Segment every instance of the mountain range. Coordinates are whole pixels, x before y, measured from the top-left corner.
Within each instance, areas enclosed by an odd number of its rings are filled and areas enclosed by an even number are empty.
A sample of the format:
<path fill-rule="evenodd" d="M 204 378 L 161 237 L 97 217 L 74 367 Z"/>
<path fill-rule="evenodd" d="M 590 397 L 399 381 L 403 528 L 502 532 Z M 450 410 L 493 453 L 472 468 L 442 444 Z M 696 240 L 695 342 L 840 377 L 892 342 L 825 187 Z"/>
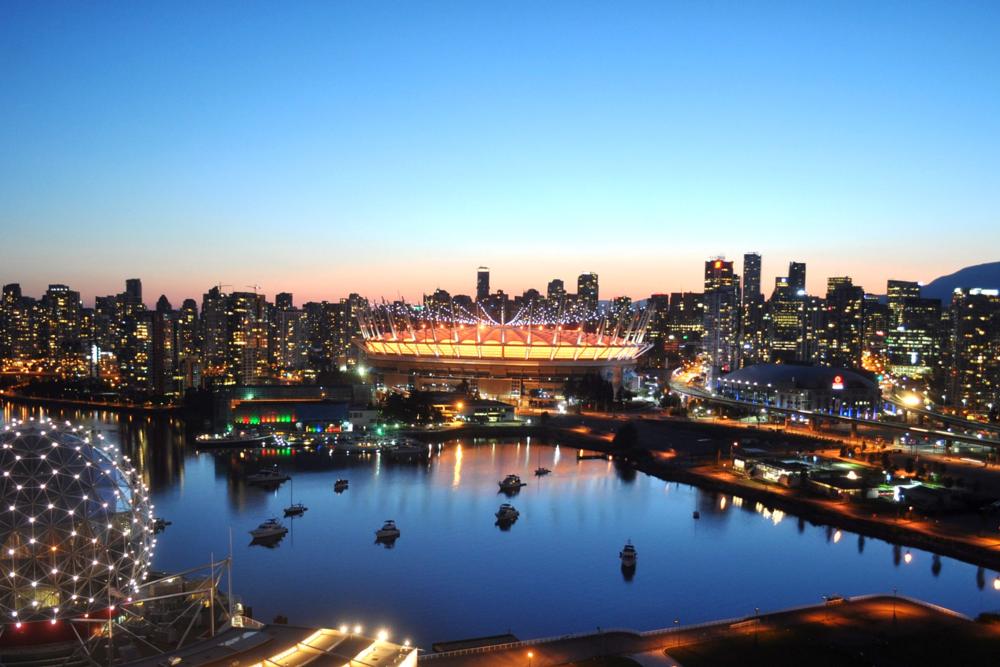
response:
<path fill-rule="evenodd" d="M 971 288 L 975 287 L 991 289 L 1000 289 L 1000 261 L 966 267 L 948 275 L 942 276 L 923 286 L 920 294 L 925 298 L 932 298 L 941 299 L 943 305 L 950 303 L 954 289 L 958 287 Z"/>

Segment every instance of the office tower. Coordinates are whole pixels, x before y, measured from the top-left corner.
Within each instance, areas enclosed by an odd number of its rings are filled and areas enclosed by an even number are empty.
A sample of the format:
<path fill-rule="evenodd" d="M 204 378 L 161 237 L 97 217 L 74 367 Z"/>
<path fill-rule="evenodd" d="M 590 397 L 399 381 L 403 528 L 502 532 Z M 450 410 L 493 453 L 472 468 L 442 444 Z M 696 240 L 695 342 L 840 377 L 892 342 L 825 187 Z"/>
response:
<path fill-rule="evenodd" d="M 566 293 L 564 281 L 560 279 L 554 279 L 548 282 L 546 296 L 551 301 L 558 301 L 565 297 Z"/>
<path fill-rule="evenodd" d="M 584 308 L 587 315 L 596 312 L 599 300 L 599 288 L 598 275 L 594 272 L 581 274 L 578 278 L 577 285 L 577 293 L 580 307 Z"/>
<path fill-rule="evenodd" d="M 761 291 L 761 256 L 757 253 L 748 253 L 744 255 L 743 268 L 743 279 L 741 327 L 740 366 L 746 366 L 761 362 L 765 359 L 766 336 L 764 326 L 764 297 Z"/>
<path fill-rule="evenodd" d="M 942 339 L 941 302 L 937 299 L 926 299 L 918 297 L 905 297 L 897 304 L 898 320 L 897 326 L 887 331 L 885 357 L 887 371 L 898 377 L 921 378 L 931 378 L 938 370 L 941 357 Z"/>
<path fill-rule="evenodd" d="M 806 311 L 804 297 L 790 284 L 788 277 L 776 277 L 774 290 L 766 306 L 765 319 L 767 327 L 767 344 L 769 361 L 777 363 L 804 361 L 807 355 L 805 329 Z"/>
<path fill-rule="evenodd" d="M 705 262 L 704 323 L 703 347 L 711 359 L 711 379 L 716 380 L 720 374 L 736 369 L 738 363 L 739 299 L 739 277 L 733 272 L 733 262 L 720 257 Z"/>
<path fill-rule="evenodd" d="M 142 304 L 142 289 L 141 280 L 137 278 L 127 279 L 124 295 L 126 301 L 131 304 L 136 305 Z"/>
<path fill-rule="evenodd" d="M 996 289 L 957 288 L 953 295 L 951 307 L 951 322 L 952 326 L 950 364 L 949 372 L 951 389 L 945 401 L 962 412 L 983 415 L 988 413 L 1000 403 L 1000 311 L 1000 295 Z"/>
<path fill-rule="evenodd" d="M 902 316 L 901 313 L 905 299 L 912 298 L 919 298 L 921 295 L 919 283 L 911 281 L 893 280 L 887 280 L 887 298 L 889 309 L 891 314 L 890 327 L 892 330 L 901 325 Z"/>
<path fill-rule="evenodd" d="M 490 275 L 488 267 L 479 267 L 477 274 L 476 299 L 479 303 L 484 301 L 490 296 Z"/>
<path fill-rule="evenodd" d="M 806 264 L 798 262 L 790 262 L 788 274 L 788 284 L 792 291 L 797 294 L 806 292 Z"/>
<path fill-rule="evenodd" d="M 854 368 L 861 365 L 862 348 L 864 329 L 863 325 L 864 291 L 861 287 L 853 285 L 851 277 L 830 277 L 828 281 L 823 334 L 819 342 L 823 350 L 819 360 L 826 365 Z"/>
<path fill-rule="evenodd" d="M 276 294 L 274 307 L 279 311 L 286 310 L 291 310 L 294 308 L 293 301 L 293 294 L 285 292 Z"/>
<path fill-rule="evenodd" d="M 864 351 L 876 359 L 883 359 L 886 353 L 886 337 L 890 327 L 890 312 L 887 304 L 881 302 L 878 296 L 873 294 L 866 294 L 863 303 L 863 324 L 864 328 L 863 343 Z"/>
<path fill-rule="evenodd" d="M 173 394 L 176 390 L 174 379 L 175 371 L 177 367 L 176 344 L 176 317 L 171 305 L 165 295 L 161 295 L 152 314 L 151 369 L 151 382 L 153 391 L 159 394 Z"/>

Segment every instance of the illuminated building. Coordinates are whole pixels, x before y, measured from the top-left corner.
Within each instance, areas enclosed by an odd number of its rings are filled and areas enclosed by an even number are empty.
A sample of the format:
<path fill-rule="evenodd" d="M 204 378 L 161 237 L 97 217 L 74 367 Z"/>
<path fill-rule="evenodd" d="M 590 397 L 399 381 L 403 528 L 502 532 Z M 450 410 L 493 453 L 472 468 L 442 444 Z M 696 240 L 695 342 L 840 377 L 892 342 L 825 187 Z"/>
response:
<path fill-rule="evenodd" d="M 764 298 L 761 288 L 761 256 L 757 253 L 745 253 L 743 264 L 743 279 L 740 346 L 740 366 L 752 365 L 765 359 L 766 351 L 766 334 L 764 326 Z"/>
<path fill-rule="evenodd" d="M 566 295 L 566 291 L 564 281 L 560 279 L 553 279 L 548 284 L 546 294 L 548 300 L 554 302 L 560 302 Z"/>
<path fill-rule="evenodd" d="M 53 360 L 82 359 L 85 352 L 82 348 L 80 338 L 80 315 L 81 305 L 79 292 L 71 290 L 65 285 L 50 285 L 42 298 L 41 306 L 44 312 L 44 339 L 46 356 Z"/>
<path fill-rule="evenodd" d="M 864 291 L 862 287 L 853 285 L 851 277 L 830 277 L 828 281 L 825 309 L 825 320 L 819 344 L 823 350 L 819 360 L 826 365 L 849 367 L 860 367 L 863 338 Z"/>
<path fill-rule="evenodd" d="M 892 375 L 914 378 L 929 378 L 937 371 L 941 354 L 941 337 L 942 329 L 940 300 L 906 296 L 898 306 L 898 325 L 886 333 L 886 368 Z"/>
<path fill-rule="evenodd" d="M 0 468 L 3 472 L 3 511 L 0 515 L 5 584 L 0 589 L 0 612 L 10 631 L 35 621 L 54 625 L 98 613 L 130 599 L 145 578 L 155 543 L 152 528 L 153 517 L 146 490 L 134 468 L 110 446 L 90 439 L 83 430 L 46 421 L 14 422 L 0 429 Z"/>
<path fill-rule="evenodd" d="M 963 411 L 984 414 L 994 411 L 1000 402 L 1000 294 L 996 289 L 956 288 L 952 298 L 951 311 L 952 331 L 950 357 L 950 394 L 946 402 Z"/>
<path fill-rule="evenodd" d="M 529 322 L 524 311 L 505 323 L 464 313 L 451 319 L 425 318 L 410 306 L 386 306 L 369 310 L 362 318 L 362 337 L 358 342 L 373 369 L 384 377 L 386 385 L 430 386 L 436 384 L 457 384 L 463 379 L 475 384 L 483 395 L 516 400 L 532 389 L 561 390 L 569 377 L 598 373 L 616 383 L 621 383 L 623 372 L 634 367 L 637 358 L 650 348 L 644 337 L 651 311 L 633 314 L 627 321 L 614 323 L 603 321 L 593 332 L 577 325 Z"/>
<path fill-rule="evenodd" d="M 717 377 L 719 373 L 728 372 L 736 368 L 738 361 L 738 342 L 740 302 L 739 295 L 739 278 L 733 272 L 733 262 L 720 257 L 705 262 L 704 320 L 704 337 L 702 341 L 705 351 L 711 359 L 711 377 Z"/>
<path fill-rule="evenodd" d="M 596 310 L 599 300 L 599 283 L 597 273 L 583 273 L 578 277 L 577 286 L 577 294 L 580 306 L 592 312 Z"/>
<path fill-rule="evenodd" d="M 906 299 L 911 298 L 918 298 L 921 296 L 919 283 L 911 281 L 893 280 L 887 280 L 887 297 L 888 305 L 891 315 L 890 328 L 895 328 L 901 325 L 903 304 Z"/>
<path fill-rule="evenodd" d="M 807 360 L 806 331 L 806 302 L 805 295 L 792 287 L 787 277 L 776 277 L 774 290 L 766 306 L 765 319 L 767 327 L 767 339 L 768 357 L 770 361 L 783 363 Z"/>
<path fill-rule="evenodd" d="M 158 394 L 169 394 L 177 391 L 174 380 L 177 363 L 176 348 L 176 316 L 170 304 L 165 295 L 161 295 L 152 314 L 151 371 L 152 388 Z"/>
<path fill-rule="evenodd" d="M 881 409 L 880 390 L 873 380 L 858 372 L 844 368 L 787 364 L 759 364 L 738 370 L 719 379 L 717 386 L 718 393 L 725 397 L 771 407 L 824 412 L 846 416 L 859 417 L 871 416 Z"/>
<path fill-rule="evenodd" d="M 229 295 L 227 301 L 227 380 L 245 385 L 257 383 L 270 376 L 268 361 L 269 343 L 265 296 L 254 292 L 236 292 Z"/>

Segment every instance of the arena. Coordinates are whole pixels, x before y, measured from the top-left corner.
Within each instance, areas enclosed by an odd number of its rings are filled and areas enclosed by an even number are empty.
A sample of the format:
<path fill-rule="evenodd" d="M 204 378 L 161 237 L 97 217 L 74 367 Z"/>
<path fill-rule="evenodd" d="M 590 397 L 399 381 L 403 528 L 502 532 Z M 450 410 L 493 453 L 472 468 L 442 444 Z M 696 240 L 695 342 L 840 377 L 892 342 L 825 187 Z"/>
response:
<path fill-rule="evenodd" d="M 561 324 L 499 323 L 486 318 L 445 322 L 376 312 L 367 314 L 362 327 L 363 338 L 359 342 L 373 371 L 380 375 L 387 386 L 405 385 L 417 388 L 440 388 L 466 381 L 486 397 L 518 402 L 524 406 L 530 401 L 543 401 L 559 393 L 569 378 L 597 373 L 617 386 L 629 383 L 636 360 L 651 347 L 644 340 L 647 315 L 636 314 L 628 324 L 585 326 L 581 324 Z"/>

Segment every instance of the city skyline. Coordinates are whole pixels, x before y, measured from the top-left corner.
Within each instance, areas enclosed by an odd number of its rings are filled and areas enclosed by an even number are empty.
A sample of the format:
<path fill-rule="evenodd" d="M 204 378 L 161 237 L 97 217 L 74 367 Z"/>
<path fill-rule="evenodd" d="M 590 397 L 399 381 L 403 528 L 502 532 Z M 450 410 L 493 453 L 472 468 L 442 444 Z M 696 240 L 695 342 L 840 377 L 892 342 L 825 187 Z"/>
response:
<path fill-rule="evenodd" d="M 994 35 L 997 7 L 871 7 L 681 6 L 639 2 L 626 7 L 437 5 L 384 11 L 366 6 L 302 5 L 295 14 L 225 5 L 177 7 L 66 7 L 60 14 L 28 3 L 0 7 L 0 39 L 8 65 L 0 75 L 7 122 L 0 129 L 0 221 L 9 248 L 0 277 L 38 293 L 48 281 L 71 284 L 87 294 L 107 293 L 125 276 L 137 274 L 175 300 L 220 282 L 293 291 L 307 301 L 346 291 L 391 298 L 406 284 L 456 289 L 474 264 L 490 265 L 510 292 L 583 271 L 598 272 L 608 293 L 640 298 L 660 289 L 696 290 L 698 262 L 717 253 L 736 259 L 748 247 L 765 256 L 762 283 L 768 286 L 792 259 L 811 263 L 810 290 L 820 291 L 822 277 L 846 273 L 870 291 L 887 276 L 926 281 L 968 265 L 996 260 L 1000 126 L 995 73 L 1000 53 Z M 825 251 L 802 257 L 800 251 L 818 242 Z"/>

